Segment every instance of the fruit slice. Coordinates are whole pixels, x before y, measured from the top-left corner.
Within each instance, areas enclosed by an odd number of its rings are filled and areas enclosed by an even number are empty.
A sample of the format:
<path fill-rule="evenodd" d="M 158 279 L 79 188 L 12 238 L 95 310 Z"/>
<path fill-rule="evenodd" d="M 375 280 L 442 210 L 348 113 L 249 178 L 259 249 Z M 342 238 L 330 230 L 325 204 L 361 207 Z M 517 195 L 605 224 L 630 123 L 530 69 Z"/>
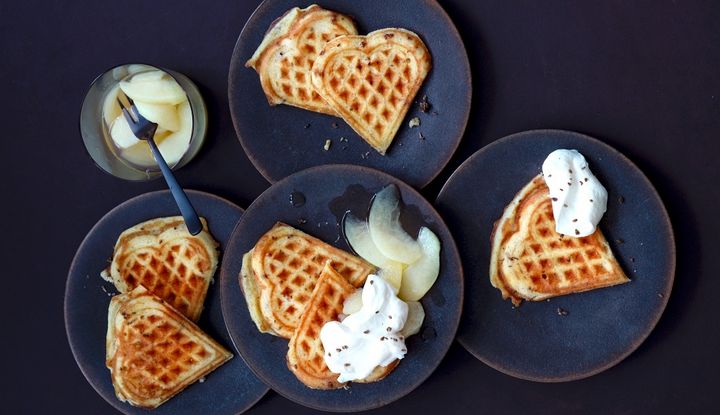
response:
<path fill-rule="evenodd" d="M 135 101 L 135 104 L 140 114 L 147 119 L 158 124 L 158 126 L 170 131 L 174 132 L 179 130 L 181 125 L 180 119 L 178 115 L 178 107 L 174 105 L 160 104 L 153 104 L 141 101 Z"/>
<path fill-rule="evenodd" d="M 392 286 L 396 295 L 398 293 L 401 286 L 402 281 L 403 269 L 403 264 L 392 260 L 388 260 L 387 262 L 382 265 L 377 273 L 378 276 L 382 278 Z"/>
<path fill-rule="evenodd" d="M 107 126 L 110 127 L 118 116 L 122 114 L 121 110 L 116 100 L 120 90 L 118 84 L 109 91 L 104 100 L 103 105 L 103 114 L 104 120 Z"/>
<path fill-rule="evenodd" d="M 369 228 L 367 222 L 359 219 L 350 213 L 345 215 L 343 223 L 344 227 L 344 233 L 347 240 L 352 249 L 361 257 L 377 267 L 381 267 L 391 259 L 381 253 L 371 238 Z"/>
<path fill-rule="evenodd" d="M 141 142 L 133 133 L 127 121 L 121 113 L 114 120 L 110 128 L 110 136 L 117 147 L 121 149 L 126 149 Z"/>
<path fill-rule="evenodd" d="M 343 314 L 347 316 L 354 313 L 358 311 L 362 308 L 362 293 L 364 289 L 360 288 L 350 295 L 345 301 L 343 307 Z"/>
<path fill-rule="evenodd" d="M 167 76 L 165 72 L 158 70 L 144 70 L 146 67 L 139 65 L 138 64 L 138 68 L 129 68 L 128 72 L 133 75 L 132 80 L 138 82 L 144 82 L 157 81 L 162 79 Z"/>
<path fill-rule="evenodd" d="M 405 324 L 400 332 L 405 338 L 418 333 L 424 321 L 425 315 L 424 309 L 421 303 L 416 301 L 408 301 L 408 315 Z"/>
<path fill-rule="evenodd" d="M 180 126 L 179 130 L 170 134 L 163 140 L 158 143 L 158 147 L 166 161 L 171 167 L 179 161 L 188 150 L 192 136 L 193 121 L 192 118 L 192 111 L 188 101 L 184 101 L 178 108 L 178 114 L 180 118 Z"/>
<path fill-rule="evenodd" d="M 440 262 L 440 242 L 436 235 L 426 227 L 422 227 L 418 236 L 418 242 L 422 250 L 422 256 L 417 262 L 413 263 L 406 268 L 404 272 L 401 286 L 398 297 L 405 301 L 416 301 L 423 297 L 432 286 L 436 280 L 439 274 Z"/>
<path fill-rule="evenodd" d="M 394 185 L 388 185 L 375 195 L 369 214 L 368 225 L 371 238 L 378 249 L 383 255 L 393 260 L 406 264 L 412 264 L 422 256 L 422 250 L 419 243 L 406 233 L 399 220 L 400 214 L 400 197 L 398 188 Z"/>
<path fill-rule="evenodd" d="M 143 73 L 132 76 L 129 81 L 120 81 L 120 87 L 126 95 L 135 101 L 140 101 L 153 104 L 162 104 L 175 105 L 187 100 L 187 96 L 181 86 L 170 76 L 165 74 L 161 77 L 157 78 L 150 73 Z"/>
<path fill-rule="evenodd" d="M 151 151 L 147 142 L 142 141 L 134 145 L 122 150 L 120 154 L 123 159 L 139 167 L 145 168 L 149 168 L 157 165 L 151 153 Z"/>

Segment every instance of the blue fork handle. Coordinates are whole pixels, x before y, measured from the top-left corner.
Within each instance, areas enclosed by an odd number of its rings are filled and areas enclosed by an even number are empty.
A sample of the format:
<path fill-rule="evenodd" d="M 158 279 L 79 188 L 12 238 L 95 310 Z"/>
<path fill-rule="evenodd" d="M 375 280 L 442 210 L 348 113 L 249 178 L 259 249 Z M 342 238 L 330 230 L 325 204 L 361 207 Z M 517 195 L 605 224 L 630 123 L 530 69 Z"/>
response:
<path fill-rule="evenodd" d="M 201 222 L 195 210 L 187 196 L 175 178 L 170 168 L 167 164 L 152 137 L 147 141 L 162 173 L 184 219 L 187 229 L 191 235 L 197 235 L 202 231 L 203 227 Z"/>

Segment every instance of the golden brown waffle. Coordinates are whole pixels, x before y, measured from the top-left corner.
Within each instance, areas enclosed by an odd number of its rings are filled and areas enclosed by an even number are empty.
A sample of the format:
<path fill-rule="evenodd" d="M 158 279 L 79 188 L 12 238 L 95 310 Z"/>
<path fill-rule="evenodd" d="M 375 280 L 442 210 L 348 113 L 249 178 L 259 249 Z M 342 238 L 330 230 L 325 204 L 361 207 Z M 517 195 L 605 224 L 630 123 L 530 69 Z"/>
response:
<path fill-rule="evenodd" d="M 337 381 L 339 374 L 331 372 L 327 366 L 324 359 L 325 351 L 320 338 L 320 332 L 324 324 L 330 321 L 338 320 L 338 315 L 342 312 L 345 299 L 355 291 L 355 287 L 328 265 L 324 268 L 317 282 L 298 326 L 290 340 L 287 356 L 287 362 L 288 366 L 298 379 L 310 388 L 317 389 L 334 389 L 344 386 Z"/>
<path fill-rule="evenodd" d="M 108 312 L 108 327 L 106 341 L 106 366 L 110 369 L 112 381 L 119 400 L 144 408 L 155 408 L 218 367 L 231 358 L 232 354 L 204 333 L 193 323 L 140 285 L 128 293 L 117 295 L 111 300 Z"/>
<path fill-rule="evenodd" d="M 197 321 L 202 311 L 208 287 L 216 270 L 218 261 L 218 244 L 209 233 L 206 221 L 202 219 L 203 231 L 195 237 L 189 234 L 181 216 L 156 219 L 141 223 L 123 232 L 116 243 L 110 270 L 110 279 L 121 293 L 129 292 L 137 286 L 142 285 L 193 321 Z"/>
<path fill-rule="evenodd" d="M 318 112 L 337 115 L 313 88 L 311 82 L 311 70 L 317 55 L 326 42 L 340 35 L 357 34 L 355 26 L 351 19 L 341 14 L 323 9 L 316 5 L 312 5 L 304 9 L 294 7 L 272 24 L 261 44 L 246 65 L 255 69 L 259 74 L 262 87 L 271 105 L 286 104 Z"/>
<path fill-rule="evenodd" d="M 360 258 L 325 243 L 286 224 L 278 223 L 259 239 L 252 252 L 251 265 L 252 273 L 255 280 L 258 296 L 257 302 L 268 330 L 259 329 L 289 339 L 298 325 L 302 314 L 324 266 L 327 262 L 353 286 L 358 287 L 362 285 L 369 274 L 375 271 L 375 267 Z"/>
<path fill-rule="evenodd" d="M 431 56 L 421 39 L 415 33 L 402 29 L 390 28 L 372 32 L 366 36 L 342 36 L 329 41 L 323 48 L 312 69 L 312 82 L 315 89 L 342 118 L 364 139 L 380 153 L 384 154 L 395 136 L 416 94 L 431 68 Z"/>
<path fill-rule="evenodd" d="M 579 238 L 561 235 L 556 232 L 550 196 L 543 177 L 539 175 L 521 190 L 506 208 L 501 218 L 496 223 L 491 237 L 492 247 L 490 278 L 492 285 L 500 290 L 504 298 L 510 298 L 515 305 L 519 305 L 522 300 L 539 301 L 552 297 L 625 283 L 629 281 L 617 262 L 605 238 L 599 228 L 591 235 Z"/>

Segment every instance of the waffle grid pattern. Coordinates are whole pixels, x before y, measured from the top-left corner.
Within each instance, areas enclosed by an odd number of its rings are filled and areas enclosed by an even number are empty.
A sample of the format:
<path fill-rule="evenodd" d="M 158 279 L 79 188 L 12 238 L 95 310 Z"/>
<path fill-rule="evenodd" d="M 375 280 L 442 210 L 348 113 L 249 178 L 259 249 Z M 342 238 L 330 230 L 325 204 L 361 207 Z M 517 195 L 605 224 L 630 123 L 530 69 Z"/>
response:
<path fill-rule="evenodd" d="M 549 199 L 535 211 L 530 220 L 530 233 L 531 237 L 519 257 L 522 272 L 528 274 L 533 283 L 541 284 L 545 283 L 554 286 L 567 286 L 576 281 L 600 281 L 612 275 L 612 269 L 607 269 L 603 256 L 599 251 L 600 247 L 593 243 L 590 237 L 576 238 L 562 236 L 555 231 L 552 207 Z"/>
<path fill-rule="evenodd" d="M 369 132 L 376 140 L 385 135 L 387 128 L 394 124 L 395 119 L 403 114 L 407 96 L 413 79 L 417 77 L 417 65 L 409 53 L 392 45 L 382 45 L 367 55 L 359 51 L 347 51 L 336 56 L 328 66 L 331 76 L 327 82 L 328 90 L 342 107 L 347 108 L 362 130 Z"/>
<path fill-rule="evenodd" d="M 208 256 L 203 247 L 189 239 L 185 238 L 166 242 L 159 248 L 141 248 L 127 255 L 121 266 L 121 272 L 128 286 L 128 291 L 134 289 L 137 285 L 141 285 L 171 305 L 177 310 L 195 322 L 201 313 L 208 282 L 204 276 L 211 265 Z"/>
<path fill-rule="evenodd" d="M 324 348 L 320 339 L 320 331 L 326 322 L 336 320 L 341 312 L 345 299 L 352 291 L 348 292 L 347 286 L 343 287 L 336 281 L 330 278 L 323 278 L 319 284 L 308 307 L 308 311 L 300 326 L 304 333 L 297 337 L 295 346 L 298 359 L 307 364 L 306 371 L 320 377 L 328 376 L 330 372 L 324 360 Z"/>
<path fill-rule="evenodd" d="M 139 387 L 134 380 L 142 380 L 142 390 L 133 391 L 140 395 L 157 396 L 157 390 L 174 390 L 178 384 L 183 383 L 189 378 L 197 375 L 199 369 L 205 367 L 213 361 L 213 351 L 206 348 L 197 341 L 183 332 L 183 327 L 167 316 L 152 314 L 144 318 L 138 318 L 127 321 L 125 328 L 120 335 L 121 340 L 128 348 L 127 354 L 131 357 L 126 360 L 117 360 L 120 364 L 118 370 L 122 371 L 129 387 Z"/>
<path fill-rule="evenodd" d="M 278 239 L 270 247 L 271 255 L 265 257 L 265 275 L 273 286 L 272 307 L 275 312 L 275 318 L 288 326 L 296 327 L 304 311 L 303 305 L 307 303 L 326 261 L 341 275 L 349 281 L 356 281 L 367 275 L 366 268 L 357 266 L 352 268 L 353 263 L 344 263 L 326 249 L 315 242 L 302 237 L 287 237 Z"/>
<path fill-rule="evenodd" d="M 283 56 L 278 62 L 279 74 L 273 83 L 273 88 L 278 96 L 285 101 L 313 108 L 321 109 L 326 112 L 332 112 L 326 103 L 314 89 L 311 82 L 311 71 L 317 55 L 327 41 L 340 35 L 347 34 L 345 31 L 335 30 L 323 33 L 316 33 L 311 26 L 299 36 L 296 53 Z"/>
<path fill-rule="evenodd" d="M 312 388 L 321 389 L 333 389 L 342 386 L 337 380 L 338 375 L 330 371 L 325 362 L 324 356 L 325 352 L 320 336 L 320 331 L 326 322 L 336 320 L 341 312 L 346 298 L 355 291 L 355 288 L 327 264 L 324 269 L 319 279 L 299 324 L 290 340 L 287 358 L 288 366 L 301 382 Z M 338 351 L 329 351 L 333 353 Z"/>

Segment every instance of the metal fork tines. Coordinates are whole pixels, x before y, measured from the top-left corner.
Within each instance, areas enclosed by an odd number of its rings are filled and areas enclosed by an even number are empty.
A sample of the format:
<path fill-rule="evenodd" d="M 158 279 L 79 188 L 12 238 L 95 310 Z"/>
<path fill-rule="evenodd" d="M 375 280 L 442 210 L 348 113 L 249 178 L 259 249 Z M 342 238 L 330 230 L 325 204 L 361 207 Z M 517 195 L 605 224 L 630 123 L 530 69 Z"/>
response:
<path fill-rule="evenodd" d="M 116 99 L 133 133 L 138 139 L 149 140 L 153 138 L 158 126 L 159 125 L 148 120 L 140 114 L 132 99 L 126 95 L 126 99 L 130 105 L 129 109 L 125 106 L 119 96 Z"/>

